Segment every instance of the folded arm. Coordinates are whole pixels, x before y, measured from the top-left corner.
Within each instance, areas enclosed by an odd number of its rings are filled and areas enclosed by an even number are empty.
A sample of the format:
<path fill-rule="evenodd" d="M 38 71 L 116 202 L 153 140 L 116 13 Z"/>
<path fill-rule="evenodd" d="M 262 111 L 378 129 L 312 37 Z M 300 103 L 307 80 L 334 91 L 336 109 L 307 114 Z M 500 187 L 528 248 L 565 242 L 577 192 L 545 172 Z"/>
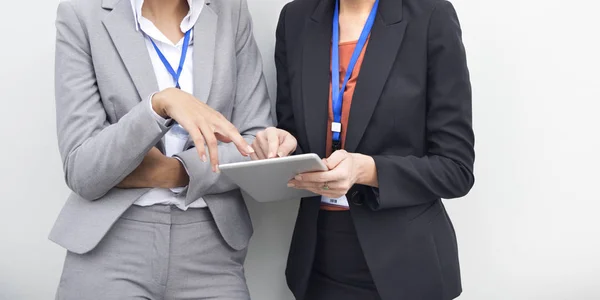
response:
<path fill-rule="evenodd" d="M 148 103 L 150 95 L 125 115 L 116 123 L 110 125 L 98 89 L 88 39 L 75 11 L 69 2 L 61 2 L 58 9 L 57 20 L 55 83 L 56 113 L 59 148 L 61 154 L 66 182 L 70 189 L 85 199 L 94 200 L 99 199 L 118 184 L 140 164 L 146 154 L 162 137 L 169 128 L 157 122 Z"/>

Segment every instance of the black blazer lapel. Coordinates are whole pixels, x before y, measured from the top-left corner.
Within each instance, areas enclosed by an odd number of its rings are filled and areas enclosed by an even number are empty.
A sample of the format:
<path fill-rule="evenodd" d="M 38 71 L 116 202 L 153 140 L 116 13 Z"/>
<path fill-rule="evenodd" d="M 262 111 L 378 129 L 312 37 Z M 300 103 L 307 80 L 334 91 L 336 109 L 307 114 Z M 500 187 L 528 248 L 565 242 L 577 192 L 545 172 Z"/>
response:
<path fill-rule="evenodd" d="M 333 0 L 322 0 L 317 6 L 314 13 L 311 18 L 307 20 L 304 36 L 304 42 L 302 62 L 302 89 L 303 109 L 306 131 L 308 137 L 310 150 L 306 151 L 315 153 L 322 157 L 326 155 L 326 142 L 327 124 L 328 104 L 330 77 L 330 63 L 331 31 L 333 12 Z"/>
<path fill-rule="evenodd" d="M 368 46 L 364 57 L 352 102 L 350 112 L 345 144 L 345 149 L 349 152 L 355 152 L 368 125 L 382 92 L 403 40 L 407 22 L 402 20 L 402 0 L 381 0 L 377 17 L 373 26 Z"/>

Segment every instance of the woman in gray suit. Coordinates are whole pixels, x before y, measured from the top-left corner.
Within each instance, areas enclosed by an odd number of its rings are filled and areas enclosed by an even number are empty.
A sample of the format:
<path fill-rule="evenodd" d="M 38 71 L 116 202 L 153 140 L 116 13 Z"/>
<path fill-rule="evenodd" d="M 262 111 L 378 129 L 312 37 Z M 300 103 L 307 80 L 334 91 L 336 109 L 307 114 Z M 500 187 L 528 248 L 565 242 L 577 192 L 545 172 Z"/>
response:
<path fill-rule="evenodd" d="M 271 125 L 270 108 L 263 76 L 260 55 L 252 34 L 251 21 L 245 0 L 69 0 L 61 3 L 58 7 L 56 49 L 56 97 L 58 140 L 67 184 L 72 191 L 50 235 L 50 239 L 68 250 L 56 299 L 250 299 L 243 273 L 243 263 L 252 229 L 247 210 L 238 189 L 218 173 L 218 162 L 244 161 L 253 151 L 250 146 L 257 132 Z"/>

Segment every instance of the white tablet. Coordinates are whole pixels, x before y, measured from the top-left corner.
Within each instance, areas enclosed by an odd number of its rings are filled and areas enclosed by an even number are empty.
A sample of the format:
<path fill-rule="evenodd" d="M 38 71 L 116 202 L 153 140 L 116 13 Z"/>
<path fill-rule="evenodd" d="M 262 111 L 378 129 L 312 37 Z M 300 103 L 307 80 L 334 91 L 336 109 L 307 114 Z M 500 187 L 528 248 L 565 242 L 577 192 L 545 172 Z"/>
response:
<path fill-rule="evenodd" d="M 297 175 L 302 173 L 328 170 L 317 154 L 303 154 L 293 156 L 254 161 L 225 164 L 219 166 L 220 171 L 235 183 L 247 194 L 259 202 L 268 202 L 290 200 L 306 197 L 317 196 L 317 195 L 309 191 L 290 188 L 286 184 Z"/>

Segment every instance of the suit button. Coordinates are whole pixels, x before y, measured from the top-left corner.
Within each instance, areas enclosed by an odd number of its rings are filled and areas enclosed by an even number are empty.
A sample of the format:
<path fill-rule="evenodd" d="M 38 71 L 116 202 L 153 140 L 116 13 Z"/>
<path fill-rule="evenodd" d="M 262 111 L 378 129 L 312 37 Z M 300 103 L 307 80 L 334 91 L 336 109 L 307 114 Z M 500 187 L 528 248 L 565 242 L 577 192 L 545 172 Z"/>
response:
<path fill-rule="evenodd" d="M 358 206 L 364 205 L 363 204 L 364 202 L 359 192 L 357 191 L 353 191 L 351 195 L 351 199 L 352 203 Z"/>

